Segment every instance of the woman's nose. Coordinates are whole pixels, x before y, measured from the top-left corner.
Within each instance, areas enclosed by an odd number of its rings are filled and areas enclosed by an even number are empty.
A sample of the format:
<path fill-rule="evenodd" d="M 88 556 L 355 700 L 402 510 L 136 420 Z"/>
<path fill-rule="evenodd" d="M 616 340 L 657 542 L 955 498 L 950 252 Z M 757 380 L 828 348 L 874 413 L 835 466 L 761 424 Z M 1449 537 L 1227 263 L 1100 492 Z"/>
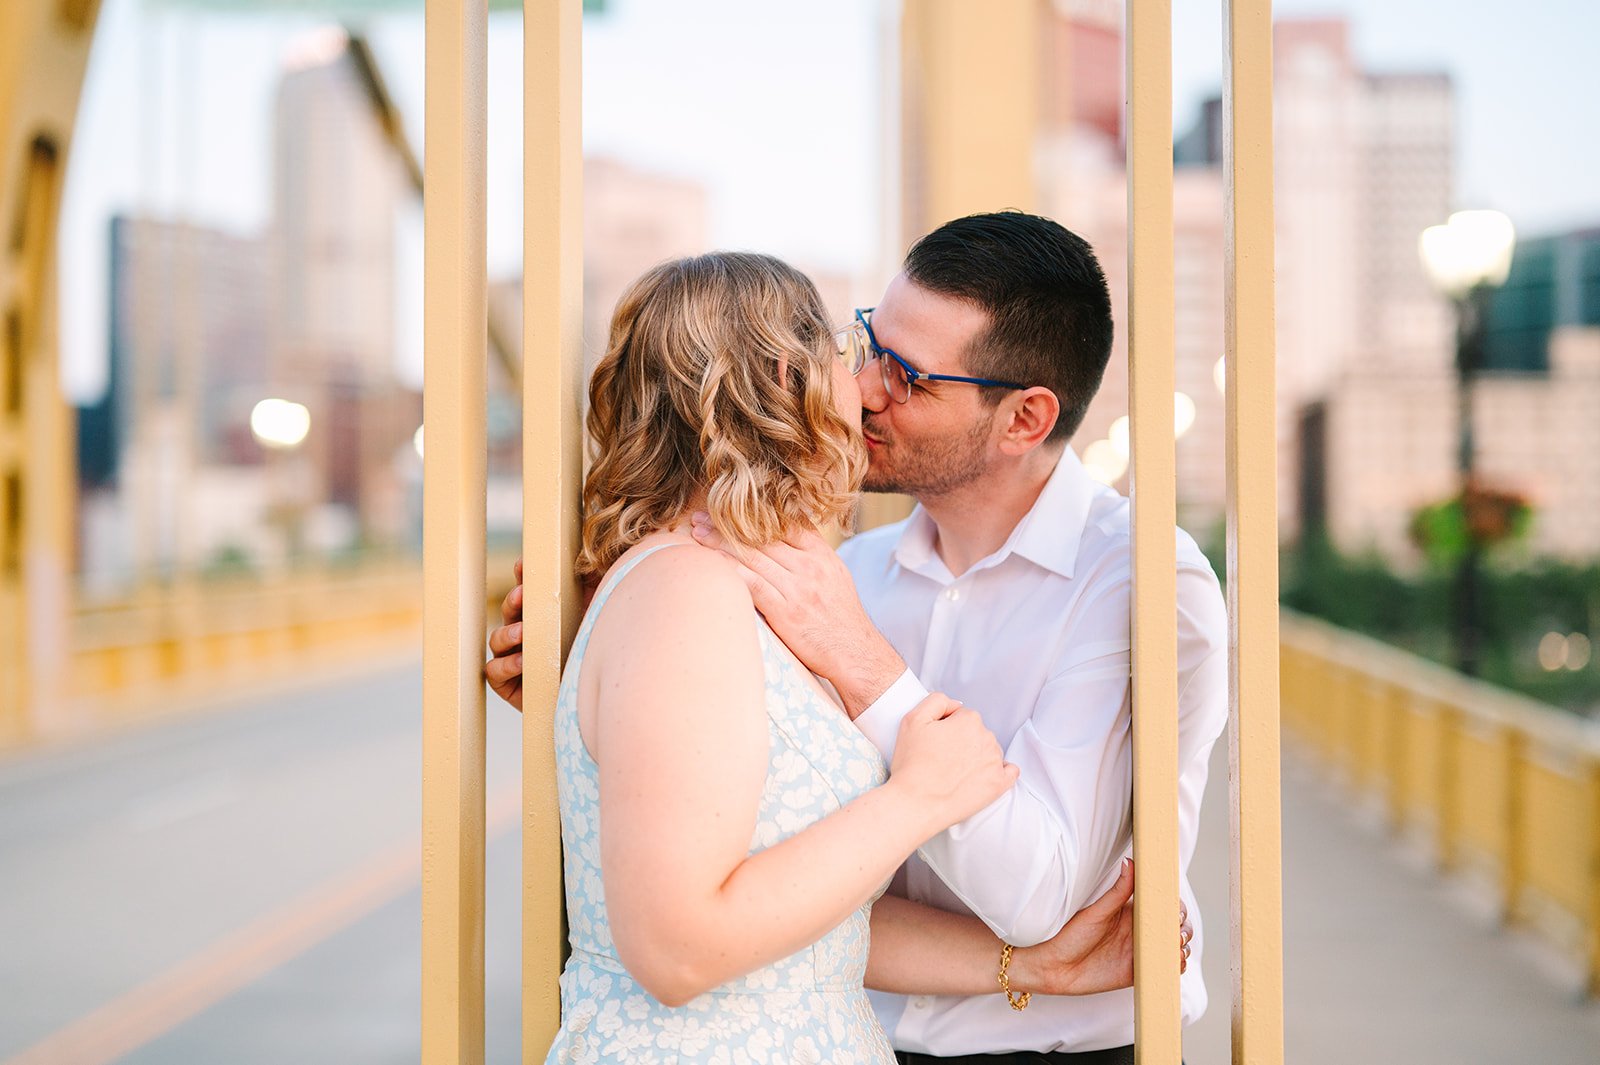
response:
<path fill-rule="evenodd" d="M 866 364 L 855 377 L 861 394 L 861 401 L 864 409 L 877 413 L 882 412 L 892 401 L 883 384 L 880 356 L 874 356 L 869 358 Z"/>

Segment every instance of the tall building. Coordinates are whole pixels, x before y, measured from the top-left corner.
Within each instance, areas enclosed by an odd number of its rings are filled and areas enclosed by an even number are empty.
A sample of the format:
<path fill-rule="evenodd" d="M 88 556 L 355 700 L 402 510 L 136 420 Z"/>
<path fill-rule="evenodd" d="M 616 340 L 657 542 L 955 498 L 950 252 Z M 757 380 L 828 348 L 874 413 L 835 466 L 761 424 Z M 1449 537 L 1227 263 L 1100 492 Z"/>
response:
<path fill-rule="evenodd" d="M 604 350 L 610 319 L 616 304 L 628 285 L 646 270 L 662 261 L 709 251 L 709 210 L 706 189 L 692 180 L 648 172 L 615 159 L 596 157 L 584 161 L 584 340 L 587 370 Z"/>
<path fill-rule="evenodd" d="M 173 401 L 185 363 L 191 365 L 198 395 L 201 451 L 247 463 L 254 454 L 244 417 L 252 403 L 263 397 L 268 367 L 267 249 L 261 240 L 157 219 L 116 216 L 111 220 L 109 250 L 108 380 L 102 397 L 78 410 L 80 487 L 86 490 L 115 487 L 122 447 L 130 436 L 135 405 Z"/>
<path fill-rule="evenodd" d="M 313 427 L 302 447 L 313 483 L 309 494 L 323 514 L 322 528 L 347 530 L 348 547 L 359 541 L 393 542 L 405 536 L 404 494 L 395 471 L 394 455 L 409 444 L 418 424 L 419 396 L 399 383 L 396 365 L 396 244 L 402 206 L 412 197 L 401 163 L 382 131 L 369 88 L 359 75 L 343 31 L 324 28 L 299 39 L 287 55 L 274 106 L 273 215 L 273 386 L 277 394 L 310 407 Z"/>
<path fill-rule="evenodd" d="M 1472 387 L 1476 467 L 1485 483 L 1524 495 L 1534 508 L 1529 547 L 1534 553 L 1586 559 L 1600 550 L 1600 469 L 1592 459 L 1600 450 L 1600 356 L 1600 231 L 1590 229 L 1520 241 L 1506 283 L 1493 295 L 1488 315 L 1484 366 Z M 1325 498 L 1329 532 L 1336 542 L 1352 547 L 1371 546 L 1398 560 L 1415 557 L 1408 540 L 1409 518 L 1420 506 L 1442 500 L 1457 491 L 1456 454 L 1458 426 L 1453 346 L 1447 339 L 1439 344 L 1430 363 L 1357 366 L 1341 377 L 1316 409 L 1324 439 L 1318 491 Z"/>
<path fill-rule="evenodd" d="M 1447 305 L 1433 288 L 1420 261 L 1417 241 L 1424 228 L 1444 221 L 1455 207 L 1454 155 L 1454 90 L 1448 75 L 1436 72 L 1365 74 L 1359 100 L 1357 171 L 1360 231 L 1356 251 L 1359 264 L 1358 320 L 1366 331 L 1357 344 L 1358 357 L 1388 366 L 1435 367 L 1453 335 L 1453 321 Z"/>
<path fill-rule="evenodd" d="M 1332 477 L 1358 476 L 1327 441 L 1329 404 L 1347 379 L 1365 374 L 1433 382 L 1448 364 L 1449 308 L 1430 288 L 1415 251 L 1418 233 L 1448 215 L 1452 193 L 1453 102 L 1449 79 L 1434 73 L 1368 74 L 1352 51 L 1349 25 L 1344 19 L 1292 19 L 1275 25 L 1274 143 L 1276 228 L 1280 531 L 1292 539 L 1307 519 L 1319 523 L 1350 494 L 1323 483 Z M 1216 97 L 1203 103 L 1193 128 L 1175 143 L 1174 210 L 1176 388 L 1194 405 L 1194 420 L 1177 445 L 1180 518 L 1199 536 L 1219 529 L 1225 503 L 1223 399 L 1219 385 L 1224 343 L 1222 105 Z M 1071 138 L 1043 130 L 1058 165 L 1047 182 L 1046 211 L 1091 239 L 1107 268 L 1120 324 L 1125 323 L 1126 177 L 1121 155 L 1090 121 L 1078 118 Z M 1080 452 L 1109 433 L 1114 420 L 1126 411 L 1126 352 L 1120 340 L 1105 384 L 1076 442 Z"/>
<path fill-rule="evenodd" d="M 1551 345 L 1554 332 L 1564 326 L 1600 326 L 1600 227 L 1519 240 L 1506 282 L 1495 292 L 1489 309 L 1485 342 L 1485 362 L 1489 372 L 1549 372 L 1551 368 Z"/>
<path fill-rule="evenodd" d="M 337 29 L 322 29 L 299 40 L 286 58 L 274 105 L 273 238 L 277 267 L 278 330 L 275 340 L 288 374 L 314 374 L 331 362 L 346 365 L 365 383 L 391 382 L 395 374 L 395 244 L 399 209 L 410 193 L 404 186 L 404 174 L 376 119 L 370 99 L 349 56 L 347 38 Z"/>
<path fill-rule="evenodd" d="M 111 220 L 107 389 L 99 401 L 78 411 L 78 451 L 83 531 L 81 568 L 88 581 L 107 583 L 113 576 L 203 563 L 210 545 L 176 516 L 191 510 L 180 501 L 180 490 L 194 483 L 181 472 L 209 465 L 254 465 L 261 456 L 247 426 L 251 406 L 269 394 L 269 257 L 264 241 L 181 223 L 120 216 Z M 159 452 L 177 473 L 177 479 L 153 480 L 151 457 Z"/>

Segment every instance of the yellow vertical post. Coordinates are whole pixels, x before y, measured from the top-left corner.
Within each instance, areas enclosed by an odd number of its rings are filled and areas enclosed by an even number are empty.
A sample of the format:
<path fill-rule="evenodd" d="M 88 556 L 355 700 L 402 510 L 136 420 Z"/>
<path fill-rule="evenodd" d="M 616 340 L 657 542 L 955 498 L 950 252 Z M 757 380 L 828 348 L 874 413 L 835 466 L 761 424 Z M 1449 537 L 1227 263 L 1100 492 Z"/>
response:
<path fill-rule="evenodd" d="M 424 669 L 422 943 L 422 1060 L 425 1065 L 482 1065 L 484 1037 L 483 933 L 485 797 L 484 613 L 486 509 L 486 116 L 487 14 L 485 0 L 428 0 L 426 7 L 425 160 L 425 242 Z"/>
<path fill-rule="evenodd" d="M 47 729 L 63 707 L 75 532 L 73 515 L 76 493 L 72 412 L 60 390 L 56 265 L 58 218 L 68 150 L 98 8 L 96 2 L 0 4 L 0 233 L 0 439 L 0 741 Z"/>
<path fill-rule="evenodd" d="M 523 936 L 523 1057 L 528 1062 L 542 1061 L 559 1024 L 558 977 L 562 960 L 562 875 L 552 722 L 562 663 L 576 627 L 580 599 L 574 577 L 581 478 L 580 424 L 582 288 L 581 11 L 579 0 L 530 0 L 524 7 L 524 366 L 522 375 L 524 423 Z"/>
<path fill-rule="evenodd" d="M 1380 752 L 1387 776 L 1386 787 L 1390 830 L 1397 834 L 1404 830 L 1408 795 L 1407 786 L 1410 753 L 1414 733 L 1420 726 L 1413 710 L 1414 698 L 1409 690 L 1396 683 L 1385 683 L 1382 688 L 1384 712 L 1388 722 L 1385 732 L 1387 739 L 1384 750 Z"/>
<path fill-rule="evenodd" d="M 1225 0 L 1224 98 L 1226 199 L 1225 304 L 1227 519 L 1227 559 L 1230 626 L 1230 750 L 1232 973 L 1232 1052 L 1235 1065 L 1277 1065 L 1283 1061 L 1283 1021 L 1280 736 L 1276 647 L 1279 641 L 1275 357 L 1272 48 L 1270 0 Z"/>
<path fill-rule="evenodd" d="M 904 233 L 909 240 L 950 219 L 972 213 L 1010 208 L 1031 209 L 1037 197 L 1033 161 L 1039 109 L 1038 0 L 989 0 L 981 5 L 962 0 L 904 0 L 901 37 L 903 189 Z"/>
<path fill-rule="evenodd" d="M 1589 997 L 1600 996 L 1600 757 L 1591 757 L 1584 766 L 1585 796 L 1581 816 L 1587 819 L 1587 852 L 1584 872 L 1587 895 L 1585 919 L 1585 946 L 1586 992 Z"/>
<path fill-rule="evenodd" d="M 1518 919 L 1524 886 L 1527 879 L 1526 858 L 1525 789 L 1527 785 L 1526 759 L 1527 737 L 1520 729 L 1508 725 L 1502 729 L 1500 737 L 1501 756 L 1503 761 L 1505 790 L 1502 800 L 1502 824 L 1504 851 L 1501 873 L 1501 919 L 1510 924 Z"/>
<path fill-rule="evenodd" d="M 964 0 L 905 0 L 900 10 L 899 103 L 901 178 L 897 191 L 901 209 L 900 231 L 909 243 L 946 221 L 972 213 L 1012 208 L 1032 210 L 1038 197 L 1033 155 L 1039 112 L 1038 0 L 989 0 L 981 5 Z M 863 497 L 858 522 L 866 529 L 898 520 L 912 512 L 911 498 L 897 494 L 869 493 Z"/>
<path fill-rule="evenodd" d="M 1134 797 L 1134 846 L 1140 886 L 1135 895 L 1135 1049 L 1139 1065 L 1178 1065 L 1181 1053 L 1181 1019 L 1178 977 L 1171 960 L 1170 916 L 1176 911 L 1178 886 L 1176 624 L 1174 373 L 1174 288 L 1171 111 L 1171 21 L 1169 0 L 1128 0 L 1126 59 L 1128 155 L 1128 276 L 1133 592 L 1132 617 Z"/>
<path fill-rule="evenodd" d="M 1462 723 L 1462 713 L 1454 706 L 1442 703 L 1437 707 L 1438 722 L 1437 829 L 1437 866 L 1442 873 L 1454 869 L 1458 858 L 1461 817 L 1460 804 L 1460 758 Z"/>

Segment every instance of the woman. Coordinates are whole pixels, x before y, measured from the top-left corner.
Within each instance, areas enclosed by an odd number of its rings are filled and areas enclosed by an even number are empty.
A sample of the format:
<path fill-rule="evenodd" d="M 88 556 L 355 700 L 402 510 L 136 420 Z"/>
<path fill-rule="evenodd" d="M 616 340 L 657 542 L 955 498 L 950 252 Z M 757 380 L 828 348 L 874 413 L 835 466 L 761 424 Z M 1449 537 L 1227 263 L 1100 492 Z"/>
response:
<path fill-rule="evenodd" d="M 668 263 L 644 275 L 620 301 L 590 387 L 593 464 L 585 483 L 580 575 L 598 585 L 564 671 L 554 722 L 572 954 L 562 975 L 562 1027 L 549 1052 L 549 1062 L 787 1060 L 889 1063 L 893 1055 L 864 995 L 870 908 L 897 867 L 923 841 L 994 801 L 1017 777 L 976 713 L 934 694 L 905 721 L 891 768 L 761 620 L 731 562 L 693 542 L 689 514 L 704 510 L 733 545 L 758 545 L 847 516 L 864 468 L 855 380 L 838 359 L 818 292 L 802 274 L 767 256 L 722 253 Z M 894 920 L 891 949 L 926 953 L 936 927 L 945 979 L 974 993 L 991 989 L 999 942 L 974 919 L 940 914 L 941 923 Z M 1051 955 L 1047 946 L 1017 953 L 1012 974 L 1044 980 L 1032 967 Z M 1108 936 L 1125 928 L 1124 892 L 1100 913 Z"/>

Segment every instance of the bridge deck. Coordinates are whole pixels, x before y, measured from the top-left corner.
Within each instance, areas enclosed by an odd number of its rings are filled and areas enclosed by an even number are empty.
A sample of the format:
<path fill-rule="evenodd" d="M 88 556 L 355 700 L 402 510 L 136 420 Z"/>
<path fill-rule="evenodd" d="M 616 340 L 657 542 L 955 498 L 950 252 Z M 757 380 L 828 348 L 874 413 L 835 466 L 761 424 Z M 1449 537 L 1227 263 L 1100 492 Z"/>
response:
<path fill-rule="evenodd" d="M 218 712 L 172 720 L 65 749 L 9 756 L 0 763 L 0 1024 L 0 1063 L 53 1034 L 76 1040 L 35 1061 L 389 1062 L 416 1060 L 419 910 L 415 867 L 401 859 L 415 844 L 419 797 L 418 675 L 415 667 L 306 684 L 292 695 L 246 696 Z M 1600 1061 L 1600 1005 L 1577 1003 L 1573 985 L 1518 936 L 1494 931 L 1489 919 L 1388 842 L 1309 768 L 1290 757 L 1284 772 L 1287 1060 L 1297 1065 L 1356 1062 L 1593 1065 Z M 1207 974 L 1213 1009 L 1185 1038 L 1188 1065 L 1224 1065 L 1228 1059 L 1226 744 L 1217 749 L 1195 874 L 1208 926 Z M 516 1061 L 519 904 L 517 834 L 502 830 L 490 842 L 488 927 L 489 1060 Z M 517 786 L 517 716 L 491 703 L 490 789 L 501 796 Z"/>

